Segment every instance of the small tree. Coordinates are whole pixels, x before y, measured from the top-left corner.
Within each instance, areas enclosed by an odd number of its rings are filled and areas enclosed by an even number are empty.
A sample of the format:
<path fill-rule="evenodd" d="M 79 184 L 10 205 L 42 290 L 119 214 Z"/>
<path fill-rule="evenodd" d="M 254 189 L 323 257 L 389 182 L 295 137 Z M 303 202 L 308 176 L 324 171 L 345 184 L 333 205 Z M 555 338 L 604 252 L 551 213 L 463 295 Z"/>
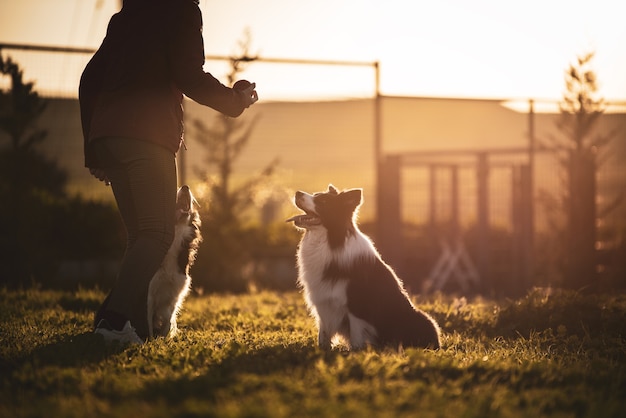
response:
<path fill-rule="evenodd" d="M 194 120 L 195 138 L 206 150 L 205 164 L 200 169 L 195 168 L 196 173 L 208 187 L 209 206 L 203 209 L 203 234 L 205 239 L 196 264 L 194 279 L 200 285 L 210 290 L 245 291 L 249 284 L 244 270 L 251 258 L 251 249 L 258 246 L 258 232 L 247 223 L 245 215 L 254 205 L 254 197 L 258 188 L 272 175 L 277 164 L 276 160 L 268 164 L 258 175 L 236 182 L 234 178 L 236 161 L 241 155 L 250 138 L 251 133 L 258 119 L 231 118 L 223 115 L 218 115 L 215 126 L 209 127 L 200 120 Z M 255 60 L 249 56 L 249 36 L 239 44 L 240 54 L 230 60 L 230 71 L 227 77 L 231 86 L 248 63 Z M 204 273 L 208 276 L 206 280 L 201 279 Z"/>
<path fill-rule="evenodd" d="M 23 81 L 23 71 L 11 59 L 0 56 L 0 73 L 11 78 L 10 90 L 0 92 L 0 182 L 0 283 L 21 286 L 37 283 L 49 284 L 56 279 L 57 267 L 60 260 L 104 257 L 119 250 L 122 244 L 117 235 L 121 223 L 114 207 L 109 204 L 85 202 L 79 197 L 69 199 L 65 190 L 67 179 L 66 172 L 37 149 L 37 145 L 46 139 L 47 132 L 36 125 L 48 102 L 34 90 L 34 83 Z"/>
<path fill-rule="evenodd" d="M 23 78 L 23 72 L 18 65 L 9 58 L 5 59 L 0 55 L 0 73 L 11 78 L 11 88 L 8 92 L 0 91 L 0 131 L 5 133 L 9 141 L 8 146 L 2 147 L 0 156 L 2 164 L 2 178 L 8 180 L 10 192 L 13 196 L 18 196 L 28 191 L 37 190 L 57 196 L 61 195 L 66 182 L 66 173 L 58 167 L 56 163 L 44 157 L 41 153 L 37 151 L 35 146 L 43 141 L 47 135 L 46 131 L 37 127 L 37 122 L 47 105 L 47 101 L 41 98 L 35 90 L 33 82 L 25 82 Z"/>
<path fill-rule="evenodd" d="M 595 129 L 600 116 L 604 113 L 606 106 L 602 98 L 597 97 L 598 87 L 596 73 L 590 68 L 594 52 L 578 57 L 576 63 L 570 65 L 565 75 L 566 90 L 560 105 L 560 117 L 556 125 L 563 135 L 558 138 L 552 137 L 548 147 L 556 151 L 567 174 L 567 185 L 563 204 L 567 215 L 567 226 L 565 236 L 566 269 L 565 276 L 567 286 L 578 289 L 595 285 L 596 273 L 596 252 L 595 247 L 597 235 L 596 224 L 598 213 L 596 206 L 597 185 L 596 180 L 597 171 L 604 157 L 607 146 L 616 133 L 598 134 Z"/>
<path fill-rule="evenodd" d="M 47 104 L 34 89 L 34 82 L 25 83 L 23 79 L 23 71 L 10 58 L 4 59 L 0 54 L 0 70 L 2 74 L 11 78 L 11 89 L 9 93 L 2 92 L 2 100 L 0 104 L 0 128 L 8 134 L 13 149 L 28 149 L 45 138 L 47 132 L 36 128 L 36 122 L 45 109 Z"/>
<path fill-rule="evenodd" d="M 36 241 L 42 241 L 41 236 L 32 229 L 49 214 L 32 217 L 42 200 L 53 198 L 61 194 L 66 177 L 65 173 L 35 149 L 35 145 L 44 140 L 47 132 L 36 127 L 37 121 L 45 109 L 47 103 L 34 90 L 34 83 L 23 81 L 23 71 L 11 59 L 0 56 L 0 74 L 9 77 L 11 82 L 9 91 L 0 91 L 0 138 L 9 140 L 0 150 L 0 200 L 3 202 L 0 209 L 0 251 L 3 258 L 0 268 L 0 274 L 6 283 L 22 283 L 33 277 L 33 265 L 49 259 L 49 254 L 45 254 Z"/>

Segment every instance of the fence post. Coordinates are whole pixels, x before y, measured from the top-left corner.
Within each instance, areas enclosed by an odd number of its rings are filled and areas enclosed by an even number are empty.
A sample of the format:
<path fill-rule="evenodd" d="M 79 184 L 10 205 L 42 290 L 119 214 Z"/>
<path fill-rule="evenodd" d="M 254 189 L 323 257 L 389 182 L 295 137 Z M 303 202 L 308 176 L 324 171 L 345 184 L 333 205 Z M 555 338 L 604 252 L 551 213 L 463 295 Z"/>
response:
<path fill-rule="evenodd" d="M 431 233 L 435 230 L 437 222 L 437 167 L 434 163 L 429 166 L 429 225 Z"/>
<path fill-rule="evenodd" d="M 521 282 L 522 290 L 526 291 L 532 285 L 532 276 L 534 269 L 534 203 L 532 185 L 533 185 L 532 178 L 533 174 L 531 165 L 523 165 L 521 168 L 521 176 L 522 222 L 522 250 L 523 262 L 521 268 Z"/>
<path fill-rule="evenodd" d="M 534 100 L 529 99 L 529 117 L 528 136 L 529 138 L 527 176 L 526 177 L 524 189 L 528 199 L 528 211 L 526 219 L 527 225 L 526 248 L 526 252 L 527 267 L 525 273 L 525 284 L 526 288 L 530 288 L 534 280 L 535 264 L 535 203 L 534 192 L 536 165 L 535 159 L 536 149 L 535 121 Z"/>
<path fill-rule="evenodd" d="M 450 237 L 452 240 L 456 240 L 460 238 L 459 209 L 459 192 L 458 169 L 458 165 L 450 165 L 451 175 L 451 193 L 450 200 L 451 204 L 450 215 Z"/>
<path fill-rule="evenodd" d="M 399 155 L 389 155 L 381 157 L 378 182 L 377 217 L 377 246 L 386 261 L 394 268 L 400 268 L 403 258 L 403 245 L 400 197 L 401 189 L 401 159 Z"/>
<path fill-rule="evenodd" d="M 531 283 L 531 276 L 533 269 L 533 219 L 532 212 L 534 203 L 532 198 L 530 165 L 525 164 L 512 167 L 512 223 L 513 227 L 512 236 L 512 258 L 513 262 L 512 275 L 512 289 L 516 294 L 523 295 Z"/>
<path fill-rule="evenodd" d="M 596 219 L 595 198 L 596 194 L 595 171 L 595 155 L 590 151 L 583 151 L 573 150 L 570 154 L 568 165 L 569 176 L 568 205 L 568 235 L 567 244 L 568 252 L 566 286 L 578 290 L 595 285 L 596 273 L 595 257 Z"/>
<path fill-rule="evenodd" d="M 493 289 L 492 279 L 490 275 L 490 266 L 489 211 L 489 171 L 488 154 L 480 151 L 477 155 L 477 190 L 478 194 L 477 205 L 477 241 L 478 245 L 477 254 L 478 254 L 477 265 L 479 273 L 483 281 L 484 289 Z"/>

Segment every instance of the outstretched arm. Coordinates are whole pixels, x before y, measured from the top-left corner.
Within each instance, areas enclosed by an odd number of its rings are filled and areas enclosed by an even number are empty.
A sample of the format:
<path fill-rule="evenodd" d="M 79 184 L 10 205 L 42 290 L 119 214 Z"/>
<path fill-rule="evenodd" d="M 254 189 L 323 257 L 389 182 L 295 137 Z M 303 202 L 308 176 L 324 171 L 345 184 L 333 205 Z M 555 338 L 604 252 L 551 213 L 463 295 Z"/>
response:
<path fill-rule="evenodd" d="M 181 1 L 180 9 L 180 16 L 177 16 L 169 46 L 169 53 L 174 79 L 178 87 L 186 96 L 199 103 L 210 107 L 229 116 L 237 117 L 248 107 L 255 102 L 257 97 L 252 83 L 252 89 L 234 89 L 224 85 L 212 75 L 202 70 L 205 60 L 202 33 L 202 16 L 200 10 L 195 2 L 189 1 Z"/>

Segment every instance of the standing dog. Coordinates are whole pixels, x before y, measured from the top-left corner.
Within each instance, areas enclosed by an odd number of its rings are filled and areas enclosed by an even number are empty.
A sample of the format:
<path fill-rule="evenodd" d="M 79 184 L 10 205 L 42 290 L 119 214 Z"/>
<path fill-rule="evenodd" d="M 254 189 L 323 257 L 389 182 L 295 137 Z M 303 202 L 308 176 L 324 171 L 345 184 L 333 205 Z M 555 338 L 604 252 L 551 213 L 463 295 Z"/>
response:
<path fill-rule="evenodd" d="M 329 350 L 336 337 L 342 338 L 349 348 L 360 349 L 368 345 L 379 346 L 411 346 L 436 349 L 440 348 L 440 332 L 437 323 L 428 315 L 413 306 L 401 280 L 397 277 L 391 267 L 384 263 L 369 238 L 360 231 L 356 224 L 357 211 L 362 202 L 362 189 L 353 189 L 340 192 L 330 184 L 328 190 L 311 195 L 300 191 L 295 193 L 295 205 L 306 213 L 290 218 L 304 233 L 298 249 L 299 283 L 303 289 L 306 302 L 317 323 L 319 347 Z"/>
<path fill-rule="evenodd" d="M 177 331 L 177 316 L 188 293 L 191 283 L 189 270 L 195 259 L 201 239 L 200 227 L 201 223 L 198 211 L 198 205 L 188 186 L 184 185 L 177 191 L 175 237 L 160 267 L 151 280 L 149 287 L 147 304 L 149 308 L 147 312 L 150 337 L 159 336 L 174 336 Z"/>

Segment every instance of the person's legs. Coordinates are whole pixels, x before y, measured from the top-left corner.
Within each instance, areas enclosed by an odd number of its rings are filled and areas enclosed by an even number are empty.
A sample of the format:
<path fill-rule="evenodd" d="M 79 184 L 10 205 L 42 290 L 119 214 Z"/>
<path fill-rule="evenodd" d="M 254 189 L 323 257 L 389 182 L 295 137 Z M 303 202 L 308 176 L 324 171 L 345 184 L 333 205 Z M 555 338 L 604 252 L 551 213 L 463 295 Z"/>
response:
<path fill-rule="evenodd" d="M 147 297 L 150 280 L 158 269 L 173 239 L 177 180 L 175 156 L 164 148 L 145 142 L 123 138 L 103 138 L 94 144 L 98 156 L 103 163 L 105 172 L 111 183 L 117 204 L 128 234 L 127 248 L 123 258 L 117 280 L 110 294 L 97 314 L 96 323 L 101 319 L 106 319 L 116 329 L 120 329 L 129 319 L 140 337 L 144 339 L 148 337 L 147 310 Z"/>

